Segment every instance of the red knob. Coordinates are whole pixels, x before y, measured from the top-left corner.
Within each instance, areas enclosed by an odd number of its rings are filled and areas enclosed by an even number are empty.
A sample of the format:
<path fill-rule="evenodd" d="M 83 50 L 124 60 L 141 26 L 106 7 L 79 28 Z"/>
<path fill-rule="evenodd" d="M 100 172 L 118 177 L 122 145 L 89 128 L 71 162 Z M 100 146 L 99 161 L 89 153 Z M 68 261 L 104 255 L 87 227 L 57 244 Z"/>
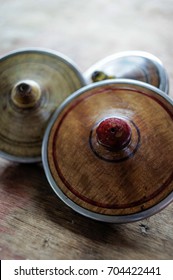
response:
<path fill-rule="evenodd" d="M 131 139 L 131 129 L 126 120 L 114 117 L 112 117 L 104 120 L 99 124 L 96 130 L 97 139 L 98 143 L 109 149 L 114 151 L 123 149 L 124 148 L 128 145 Z"/>

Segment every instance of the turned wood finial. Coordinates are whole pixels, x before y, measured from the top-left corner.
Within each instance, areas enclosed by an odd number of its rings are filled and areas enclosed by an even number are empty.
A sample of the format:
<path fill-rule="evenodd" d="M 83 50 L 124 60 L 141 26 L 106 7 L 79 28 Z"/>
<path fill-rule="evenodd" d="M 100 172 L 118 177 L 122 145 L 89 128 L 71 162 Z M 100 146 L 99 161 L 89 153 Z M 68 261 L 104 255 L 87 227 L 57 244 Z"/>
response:
<path fill-rule="evenodd" d="M 104 120 L 99 124 L 96 130 L 97 139 L 98 143 L 107 148 L 114 151 L 123 149 L 124 148 L 128 145 L 131 139 L 131 129 L 130 127 L 124 119 L 116 118 L 117 117 L 112 117 Z"/>
<path fill-rule="evenodd" d="M 25 80 L 17 83 L 13 88 L 11 94 L 11 98 L 13 102 L 17 107 L 22 108 L 30 108 L 34 107 L 41 97 L 41 90 L 39 85 L 35 82 L 31 80 Z"/>

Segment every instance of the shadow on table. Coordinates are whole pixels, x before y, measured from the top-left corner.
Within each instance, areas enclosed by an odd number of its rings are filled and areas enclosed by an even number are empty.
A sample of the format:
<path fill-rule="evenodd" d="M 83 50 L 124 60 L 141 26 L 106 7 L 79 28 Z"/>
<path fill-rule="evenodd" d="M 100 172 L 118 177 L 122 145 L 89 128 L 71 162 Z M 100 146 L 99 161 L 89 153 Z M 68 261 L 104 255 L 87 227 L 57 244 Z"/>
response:
<path fill-rule="evenodd" d="M 132 240 L 128 240 L 128 232 L 131 229 L 124 225 L 116 225 L 95 221 L 91 219 L 85 217 L 77 213 L 67 206 L 58 198 L 49 185 L 44 172 L 43 168 L 41 164 L 8 164 L 6 168 L 1 173 L 0 182 L 7 193 L 8 192 L 11 196 L 13 193 L 16 197 L 16 199 L 21 199 L 23 195 L 29 195 L 36 205 L 35 209 L 41 209 L 38 211 L 44 211 L 48 219 L 62 227 L 63 227 L 77 234 L 82 235 L 89 239 L 93 240 L 100 243 L 123 244 L 123 246 L 127 246 L 131 244 Z M 136 227 L 136 225 L 131 224 L 130 227 Z"/>

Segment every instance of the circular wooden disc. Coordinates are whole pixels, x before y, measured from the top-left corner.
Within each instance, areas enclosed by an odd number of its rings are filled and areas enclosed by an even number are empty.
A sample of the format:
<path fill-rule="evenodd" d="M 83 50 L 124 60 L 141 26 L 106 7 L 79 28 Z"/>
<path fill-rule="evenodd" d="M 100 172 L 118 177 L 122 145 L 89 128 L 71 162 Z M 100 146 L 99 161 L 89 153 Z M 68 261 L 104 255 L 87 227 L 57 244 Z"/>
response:
<path fill-rule="evenodd" d="M 1 118 L 0 127 L 0 155 L 8 159 L 20 162 L 33 162 L 41 160 L 41 148 L 44 131 L 53 112 L 66 97 L 85 84 L 84 80 L 81 74 L 74 64 L 67 58 L 60 54 L 48 50 L 36 49 L 28 49 L 24 50 L 20 50 L 9 54 L 0 59 L 0 98 L 1 96 L 0 109 Z M 12 101 L 12 90 L 15 84 L 25 81 L 31 80 L 41 88 L 41 98 L 37 105 L 30 108 L 18 108 Z"/>
<path fill-rule="evenodd" d="M 128 79 L 132 79 L 144 82 L 152 85 L 158 88 L 167 94 L 169 90 L 169 83 L 168 76 L 160 60 L 156 57 L 150 54 L 145 52 L 135 51 L 129 51 L 127 52 L 123 52 L 109 56 L 98 62 L 89 68 L 84 74 L 85 80 L 86 78 L 87 83 L 92 83 L 92 74 L 96 71 L 102 71 L 109 76 L 114 76 L 118 79 L 122 78 Z"/>
<path fill-rule="evenodd" d="M 52 187 L 59 197 L 67 204 L 79 213 L 98 220 L 110 222 L 126 222 L 133 221 L 147 217 L 155 213 L 167 205 L 173 198 L 173 172 L 172 168 L 173 152 L 173 102 L 163 93 L 156 88 L 143 83 L 129 80 L 119 81 L 110 81 L 110 80 L 87 86 L 75 93 L 62 104 L 53 117 L 47 129 L 43 143 L 42 156 L 45 171 L 48 179 Z M 124 118 L 128 123 L 131 128 L 132 136 L 131 141 L 127 147 L 120 151 L 112 151 L 100 146 L 95 137 L 95 129 L 100 121 L 111 117 Z"/>

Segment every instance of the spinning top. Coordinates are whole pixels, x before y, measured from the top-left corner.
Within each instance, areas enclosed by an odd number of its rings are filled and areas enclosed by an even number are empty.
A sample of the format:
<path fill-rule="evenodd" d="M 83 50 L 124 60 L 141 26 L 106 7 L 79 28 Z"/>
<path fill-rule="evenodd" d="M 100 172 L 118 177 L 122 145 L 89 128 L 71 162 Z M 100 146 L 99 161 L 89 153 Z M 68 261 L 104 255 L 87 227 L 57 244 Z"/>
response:
<path fill-rule="evenodd" d="M 88 217 L 101 221 L 119 223 L 130 222 L 145 218 L 159 211 L 173 200 L 173 172 L 172 168 L 173 154 L 173 103 L 170 98 L 155 87 L 140 82 L 129 80 L 109 80 L 83 87 L 67 99 L 63 103 L 55 113 L 49 124 L 44 137 L 42 151 L 43 164 L 49 182 L 56 193 L 65 203 L 78 212 Z"/>
<path fill-rule="evenodd" d="M 0 113 L 1 117 L 0 126 L 0 155 L 5 158 L 19 162 L 35 162 L 41 160 L 41 145 L 44 132 L 51 115 L 61 102 L 70 94 L 81 87 L 85 84 L 83 77 L 70 60 L 60 54 L 51 51 L 39 49 L 29 49 L 27 50 L 17 51 L 9 54 L 0 59 L 0 95 L 1 99 L 0 106 Z"/>
<path fill-rule="evenodd" d="M 158 88 L 168 94 L 169 88 L 169 83 L 167 74 L 160 60 L 154 56 L 150 54 L 145 52 L 135 51 L 131 51 L 127 52 L 124 52 L 113 55 L 106 58 L 98 62 L 92 66 L 84 73 L 87 83 L 97 82 L 102 80 L 119 78 L 132 79 L 144 82 L 152 85 Z"/>

